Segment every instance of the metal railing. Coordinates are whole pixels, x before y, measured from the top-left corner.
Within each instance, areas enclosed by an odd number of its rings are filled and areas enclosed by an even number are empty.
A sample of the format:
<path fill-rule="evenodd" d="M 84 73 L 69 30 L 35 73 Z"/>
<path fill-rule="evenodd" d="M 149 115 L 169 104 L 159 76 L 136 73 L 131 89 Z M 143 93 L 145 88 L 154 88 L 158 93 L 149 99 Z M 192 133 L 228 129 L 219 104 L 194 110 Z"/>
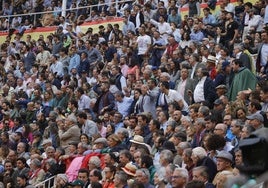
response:
<path fill-rule="evenodd" d="M 7 15 L 3 16 L 0 15 L 0 19 L 5 18 L 7 19 L 9 23 L 9 27 L 7 30 L 11 28 L 11 18 L 20 17 L 32 17 L 33 21 L 32 22 L 34 26 L 37 22 L 37 18 L 38 20 L 42 15 L 47 14 L 53 14 L 57 13 L 57 14 L 61 13 L 61 15 L 62 15 L 64 11 L 69 12 L 73 11 L 77 11 L 77 12 L 82 9 L 90 9 L 86 12 L 89 12 L 89 16 L 91 16 L 91 15 L 93 8 L 101 6 L 105 6 L 105 5 L 110 8 L 112 6 L 107 6 L 107 3 L 98 4 L 100 3 L 93 5 L 83 6 L 74 8 L 64 9 L 66 8 L 62 7 L 61 6 L 62 10 L 55 10 L 39 12 L 31 12 L 24 14 Z M 119 3 L 131 3 L 135 1 L 131 0 L 125 0 L 119 1 L 117 0 L 114 2 L 109 3 L 112 5 L 115 5 L 116 11 L 115 17 L 117 17 L 117 14 L 119 11 L 118 7 Z M 4 32 L 4 30 L 1 31 Z M 41 16 L 38 16 L 39 15 Z"/>
<path fill-rule="evenodd" d="M 52 188 L 54 184 L 54 181 L 56 176 L 53 176 L 47 179 L 42 182 L 38 183 L 40 184 L 35 185 L 36 188 Z"/>

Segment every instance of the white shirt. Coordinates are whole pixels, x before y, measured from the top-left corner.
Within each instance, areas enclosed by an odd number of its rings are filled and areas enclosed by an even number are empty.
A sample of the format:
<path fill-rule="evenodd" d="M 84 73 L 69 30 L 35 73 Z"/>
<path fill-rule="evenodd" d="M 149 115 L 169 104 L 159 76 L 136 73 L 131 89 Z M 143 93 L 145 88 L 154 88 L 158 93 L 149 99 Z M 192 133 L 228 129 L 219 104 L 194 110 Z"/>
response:
<path fill-rule="evenodd" d="M 179 92 L 184 99 L 184 94 L 185 90 L 186 82 L 187 79 L 183 80 L 181 78 L 178 84 L 177 91 L 178 92 Z"/>
<path fill-rule="evenodd" d="M 243 53 L 241 52 L 240 52 L 236 54 L 236 59 L 239 59 L 241 54 Z"/>
<path fill-rule="evenodd" d="M 78 110 L 90 109 L 90 99 L 87 95 L 83 94 L 78 101 Z"/>
<path fill-rule="evenodd" d="M 261 66 L 265 66 L 267 63 L 268 57 L 267 59 L 268 55 L 268 44 L 263 44 L 261 50 L 261 63 L 260 61 Z"/>
<path fill-rule="evenodd" d="M 205 77 L 201 78 L 202 79 L 198 82 L 194 91 L 194 101 L 198 103 L 199 102 L 205 101 L 204 94 L 204 83 L 206 79 L 206 75 Z"/>
<path fill-rule="evenodd" d="M 137 38 L 138 48 L 138 55 L 144 55 L 146 52 L 148 48 L 151 44 L 151 38 L 147 35 L 143 35 L 145 36 L 140 36 Z"/>
<path fill-rule="evenodd" d="M 63 66 L 62 62 L 58 61 L 50 65 L 50 70 L 54 75 L 56 73 L 57 76 L 62 77 L 64 76 L 64 74 Z"/>
<path fill-rule="evenodd" d="M 190 78 L 193 79 L 194 79 L 194 75 L 196 70 L 197 63 L 196 62 L 194 66 L 193 66 Z"/>
<path fill-rule="evenodd" d="M 182 111 L 188 111 L 188 105 L 183 98 L 180 93 L 179 94 L 176 90 L 170 89 L 169 90 L 167 97 L 166 96 L 167 103 L 171 103 L 177 101 L 175 102 L 183 101 L 183 106 Z"/>
<path fill-rule="evenodd" d="M 123 117 L 127 116 L 129 114 L 128 112 L 129 108 L 133 101 L 133 99 L 129 97 L 124 97 L 122 101 L 123 102 L 116 101 L 116 107 L 119 113 L 120 112 L 123 116 Z"/>
<path fill-rule="evenodd" d="M 152 19 L 149 21 L 154 25 L 158 27 L 158 30 L 162 37 L 165 41 L 167 44 L 168 34 L 170 34 L 172 33 L 172 30 L 170 24 L 166 22 L 162 23 L 156 21 Z"/>
<path fill-rule="evenodd" d="M 249 27 L 253 27 L 256 28 L 261 20 L 260 15 L 254 15 L 251 17 L 249 17 L 248 25 Z"/>

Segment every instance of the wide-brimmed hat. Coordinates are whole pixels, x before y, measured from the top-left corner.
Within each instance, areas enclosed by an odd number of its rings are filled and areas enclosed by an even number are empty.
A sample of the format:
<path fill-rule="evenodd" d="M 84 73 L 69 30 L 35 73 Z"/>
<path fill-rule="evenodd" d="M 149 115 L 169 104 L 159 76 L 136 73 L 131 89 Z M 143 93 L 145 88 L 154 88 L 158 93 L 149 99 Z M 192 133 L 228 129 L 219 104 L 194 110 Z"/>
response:
<path fill-rule="evenodd" d="M 222 84 L 220 85 L 219 85 L 215 88 L 218 89 L 223 89 L 227 90 L 227 89 L 226 85 Z"/>
<path fill-rule="evenodd" d="M 208 62 L 216 63 L 216 57 L 211 55 L 209 55 L 207 59 L 207 63 Z"/>
<path fill-rule="evenodd" d="M 130 142 L 138 144 L 140 144 L 144 145 L 144 138 L 143 137 L 139 135 L 135 135 L 133 139 L 130 140 Z"/>
<path fill-rule="evenodd" d="M 129 163 L 128 163 L 123 167 L 122 168 L 123 171 L 127 174 L 133 176 L 135 176 L 137 168 L 137 166 L 136 166 L 131 162 Z"/>

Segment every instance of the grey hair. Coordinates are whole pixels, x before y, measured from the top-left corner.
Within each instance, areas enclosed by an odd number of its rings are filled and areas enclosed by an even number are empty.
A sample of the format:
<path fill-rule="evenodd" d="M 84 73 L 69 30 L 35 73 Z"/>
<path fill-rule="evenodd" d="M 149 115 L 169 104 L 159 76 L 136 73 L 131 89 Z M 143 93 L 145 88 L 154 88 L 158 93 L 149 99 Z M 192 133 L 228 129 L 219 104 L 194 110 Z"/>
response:
<path fill-rule="evenodd" d="M 144 70 L 144 74 L 146 71 L 151 77 L 152 73 L 152 70 L 147 68 L 147 69 Z"/>
<path fill-rule="evenodd" d="M 52 111 L 49 113 L 50 117 L 51 115 L 53 119 L 56 119 L 58 115 L 57 112 L 53 111 Z"/>
<path fill-rule="evenodd" d="M 244 46 L 240 44 L 236 44 L 235 46 L 234 44 L 234 48 L 236 48 L 240 50 L 238 51 L 243 51 L 244 50 Z"/>
<path fill-rule="evenodd" d="M 206 125 L 206 120 L 205 122 L 204 118 L 197 118 L 196 121 L 196 123 L 202 125 L 204 128 Z"/>
<path fill-rule="evenodd" d="M 157 174 L 160 181 L 164 180 L 165 179 L 166 169 L 164 167 L 160 167 L 162 168 L 157 169 L 156 174 Z"/>
<path fill-rule="evenodd" d="M 68 120 L 76 124 L 77 122 L 77 118 L 73 115 L 69 115 L 67 118 Z"/>
<path fill-rule="evenodd" d="M 88 149 L 88 145 L 85 143 L 81 142 L 78 144 L 81 144 L 81 147 L 86 150 Z"/>
<path fill-rule="evenodd" d="M 235 119 L 233 120 L 235 123 L 235 125 L 240 127 L 241 130 L 242 128 L 245 124 L 241 119 Z"/>
<path fill-rule="evenodd" d="M 174 120 L 168 120 L 167 124 L 168 122 L 168 126 L 171 126 L 174 130 L 177 125 L 177 122 Z"/>
<path fill-rule="evenodd" d="M 147 176 L 148 180 L 150 178 L 150 174 L 149 170 L 145 168 L 140 168 L 142 169 L 139 169 L 135 172 L 142 172 L 146 178 Z"/>
<path fill-rule="evenodd" d="M 178 146 L 179 147 L 184 150 L 184 149 L 189 148 L 191 148 L 191 144 L 189 142 L 185 141 L 186 142 L 180 142 Z"/>
<path fill-rule="evenodd" d="M 206 106 L 200 106 L 198 110 L 198 112 L 202 113 L 204 116 L 205 117 L 209 115 L 210 109 Z"/>
<path fill-rule="evenodd" d="M 193 171 L 197 171 L 201 173 L 199 174 L 207 180 L 208 180 L 209 176 L 207 167 L 205 166 L 200 166 L 193 168 Z"/>
<path fill-rule="evenodd" d="M 53 150 L 55 153 L 55 148 L 51 146 L 48 146 L 45 151 L 46 152 Z"/>
<path fill-rule="evenodd" d="M 115 173 L 117 174 L 116 175 L 122 184 L 125 184 L 123 185 L 127 184 L 128 176 L 124 171 L 119 171 Z"/>
<path fill-rule="evenodd" d="M 124 93 L 121 91 L 117 91 L 116 90 L 115 95 L 121 96 L 123 98 L 124 97 Z"/>
<path fill-rule="evenodd" d="M 186 183 L 188 181 L 189 177 L 188 171 L 184 168 L 177 168 L 173 171 L 176 172 L 174 171 L 178 171 L 182 177 L 186 179 Z"/>
<path fill-rule="evenodd" d="M 100 161 L 99 157 L 95 156 L 92 156 L 89 161 L 89 162 L 93 164 L 97 167 L 99 168 L 101 164 L 101 159 Z"/>
<path fill-rule="evenodd" d="M 41 163 L 40 160 L 39 160 L 35 158 L 36 159 L 31 160 L 31 164 L 32 164 L 37 167 L 41 167 Z"/>
<path fill-rule="evenodd" d="M 50 158 L 45 162 L 51 166 L 55 165 L 57 162 L 55 159 L 51 158 Z"/>
<path fill-rule="evenodd" d="M 191 120 L 189 116 L 183 116 L 182 114 L 181 120 L 184 120 L 188 122 L 191 122 Z"/>
<path fill-rule="evenodd" d="M 207 154 L 204 148 L 200 147 L 197 147 L 192 150 L 192 155 L 196 156 L 200 159 L 202 159 L 207 156 Z"/>
<path fill-rule="evenodd" d="M 184 153 L 187 157 L 191 157 L 192 153 L 193 153 L 191 148 L 186 148 L 185 150 L 184 148 Z"/>
<path fill-rule="evenodd" d="M 117 132 L 118 134 L 119 132 L 123 134 L 125 138 L 128 138 L 129 137 L 129 133 L 127 129 L 125 128 L 119 128 Z"/>
<path fill-rule="evenodd" d="M 166 72 L 162 72 L 161 75 L 162 76 L 166 77 L 169 81 L 170 78 L 170 74 Z"/>
<path fill-rule="evenodd" d="M 169 163 L 172 163 L 173 161 L 173 157 L 174 157 L 172 152 L 170 150 L 166 150 L 166 149 L 162 151 L 161 151 L 160 155 L 162 155 L 164 159 L 165 160 Z"/>

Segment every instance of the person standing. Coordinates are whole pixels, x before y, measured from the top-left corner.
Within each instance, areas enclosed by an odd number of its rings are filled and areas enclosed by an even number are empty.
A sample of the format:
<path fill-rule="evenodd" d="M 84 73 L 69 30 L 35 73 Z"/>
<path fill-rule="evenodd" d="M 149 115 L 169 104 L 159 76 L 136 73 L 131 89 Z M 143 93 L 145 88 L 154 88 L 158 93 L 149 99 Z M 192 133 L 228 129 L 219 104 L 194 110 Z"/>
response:
<path fill-rule="evenodd" d="M 255 89 L 257 80 L 253 73 L 250 70 L 243 66 L 243 62 L 241 60 L 237 59 L 235 59 L 232 63 L 232 68 L 235 74 L 232 82 L 230 88 L 228 95 L 230 101 L 232 101 L 236 100 L 237 95 L 239 91 L 241 91 L 249 89 L 249 88 L 253 90 Z"/>
<path fill-rule="evenodd" d="M 140 37 L 139 35 L 136 42 L 136 46 L 138 50 L 138 61 L 140 66 L 142 65 L 144 60 L 148 57 L 148 55 L 151 45 L 151 40 L 150 36 L 148 36 L 145 32 L 145 27 L 139 27 L 139 31 Z"/>
<path fill-rule="evenodd" d="M 234 44 L 236 39 L 237 39 L 238 35 L 238 29 L 239 25 L 238 24 L 234 19 L 234 13 L 232 12 L 228 12 L 226 15 L 227 21 L 225 25 L 227 27 L 225 28 L 226 32 L 224 33 L 225 39 L 225 47 L 229 49 L 231 51 L 233 51 Z"/>

